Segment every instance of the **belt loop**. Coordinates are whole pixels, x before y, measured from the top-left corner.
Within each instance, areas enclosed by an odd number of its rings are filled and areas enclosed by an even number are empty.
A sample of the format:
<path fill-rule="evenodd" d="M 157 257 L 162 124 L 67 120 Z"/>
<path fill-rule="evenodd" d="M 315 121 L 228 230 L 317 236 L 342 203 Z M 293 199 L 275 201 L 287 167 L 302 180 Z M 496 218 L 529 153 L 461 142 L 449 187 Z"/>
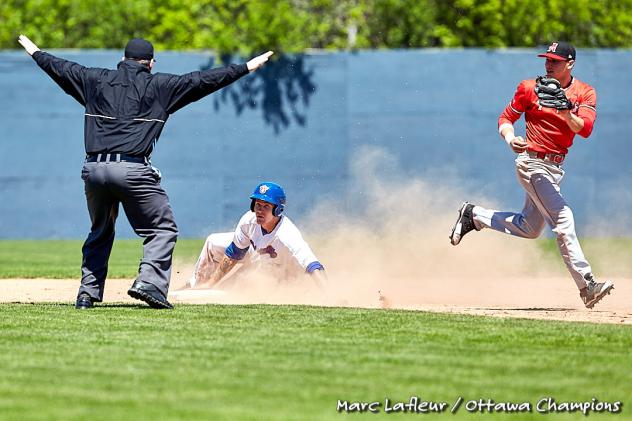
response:
<path fill-rule="evenodd" d="M 114 155 L 116 155 L 116 161 L 117 163 L 121 162 L 121 155 L 122 154 L 118 153 Z"/>
<path fill-rule="evenodd" d="M 97 156 L 97 160 L 95 161 L 100 162 L 101 162 L 102 155 L 100 152 Z"/>
<path fill-rule="evenodd" d="M 109 153 L 106 154 L 106 158 L 105 162 L 108 163 L 109 163 L 111 158 L 111 154 Z"/>

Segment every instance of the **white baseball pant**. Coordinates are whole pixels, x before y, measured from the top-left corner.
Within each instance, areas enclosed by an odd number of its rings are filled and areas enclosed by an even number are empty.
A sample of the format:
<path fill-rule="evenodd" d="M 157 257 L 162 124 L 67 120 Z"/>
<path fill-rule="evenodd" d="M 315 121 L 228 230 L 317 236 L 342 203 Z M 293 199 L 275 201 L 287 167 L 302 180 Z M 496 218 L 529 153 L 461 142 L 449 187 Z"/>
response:
<path fill-rule="evenodd" d="M 473 207 L 474 222 L 477 229 L 489 228 L 515 236 L 533 239 L 540 235 L 546 223 L 550 226 L 557 237 L 557 244 L 562 257 L 578 288 L 582 289 L 587 285 L 583 275 L 591 272 L 591 268 L 583 253 L 575 231 L 574 219 L 572 211 L 561 194 L 559 185 L 564 175 L 561 166 L 541 159 L 530 157 L 526 152 L 519 155 L 516 160 L 516 169 L 518 180 L 527 193 L 524 207 L 521 213 L 503 212 L 484 208 L 477 206 Z"/>
<path fill-rule="evenodd" d="M 225 233 L 216 233 L 209 235 L 206 239 L 203 247 L 197 261 L 193 277 L 188 281 L 192 288 L 198 283 L 208 280 L 216 269 L 226 250 L 233 240 L 234 236 L 234 232 L 227 232 Z M 249 261 L 251 257 L 251 250 L 249 249 L 244 261 Z"/>

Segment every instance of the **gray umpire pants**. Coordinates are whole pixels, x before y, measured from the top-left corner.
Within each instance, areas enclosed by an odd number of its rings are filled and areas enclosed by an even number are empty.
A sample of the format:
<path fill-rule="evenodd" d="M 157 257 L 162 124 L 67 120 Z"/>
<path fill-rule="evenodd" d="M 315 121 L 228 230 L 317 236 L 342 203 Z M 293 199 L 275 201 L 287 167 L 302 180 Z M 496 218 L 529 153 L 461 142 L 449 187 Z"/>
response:
<path fill-rule="evenodd" d="M 526 153 L 521 153 L 516 160 L 516 169 L 518 180 L 527 193 L 524 207 L 521 213 L 503 212 L 487 209 L 477 206 L 473 210 L 476 228 L 491 228 L 498 231 L 524 238 L 538 238 L 546 223 L 550 226 L 557 237 L 557 244 L 562 257 L 578 288 L 582 290 L 586 285 L 584 275 L 591 272 L 591 268 L 584 255 L 575 231 L 574 219 L 572 211 L 561 194 L 559 186 L 564 175 L 564 170 L 559 165 L 540 159 L 531 157 Z"/>
<path fill-rule="evenodd" d="M 142 163 L 118 162 L 85 162 L 82 172 L 88 209 L 91 221 L 91 231 L 83 246 L 82 279 L 78 294 L 85 292 L 95 300 L 102 301 L 110 254 L 115 236 L 115 223 L 121 203 L 129 222 L 137 235 L 144 238 L 143 255 L 139 268 L 138 279 L 156 286 L 166 297 L 169 286 L 172 264 L 172 255 L 176 242 L 178 231 L 167 195 L 160 185 L 160 176 L 150 165 Z"/>

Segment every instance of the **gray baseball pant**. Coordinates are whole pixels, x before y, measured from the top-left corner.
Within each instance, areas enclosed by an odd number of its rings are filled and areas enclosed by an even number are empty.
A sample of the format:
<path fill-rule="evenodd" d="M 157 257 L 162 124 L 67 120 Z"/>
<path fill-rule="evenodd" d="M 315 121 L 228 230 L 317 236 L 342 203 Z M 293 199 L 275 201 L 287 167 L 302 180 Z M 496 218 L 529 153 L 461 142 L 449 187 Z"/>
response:
<path fill-rule="evenodd" d="M 95 300 L 102 301 L 110 254 L 115 236 L 115 223 L 121 203 L 129 222 L 136 234 L 144 238 L 143 253 L 139 268 L 138 279 L 156 286 L 166 297 L 169 287 L 172 263 L 172 255 L 178 235 L 178 231 L 167 195 L 160 185 L 160 176 L 150 165 L 141 163 L 119 162 L 85 162 L 82 172 L 88 209 L 91 221 L 91 231 L 82 248 L 83 257 L 81 285 L 78 294 L 87 293 Z"/>
<path fill-rule="evenodd" d="M 516 169 L 518 180 L 527 193 L 524 207 L 521 213 L 503 212 L 475 206 L 473 210 L 475 224 L 477 228 L 489 228 L 515 236 L 533 239 L 540 235 L 546 223 L 551 227 L 557 238 L 557 244 L 562 257 L 578 288 L 582 289 L 587 285 L 583 275 L 591 272 L 591 268 L 583 253 L 575 231 L 574 219 L 572 211 L 561 194 L 559 186 L 564 175 L 564 170 L 559 165 L 540 159 L 531 157 L 526 153 L 521 153 L 516 160 Z"/>

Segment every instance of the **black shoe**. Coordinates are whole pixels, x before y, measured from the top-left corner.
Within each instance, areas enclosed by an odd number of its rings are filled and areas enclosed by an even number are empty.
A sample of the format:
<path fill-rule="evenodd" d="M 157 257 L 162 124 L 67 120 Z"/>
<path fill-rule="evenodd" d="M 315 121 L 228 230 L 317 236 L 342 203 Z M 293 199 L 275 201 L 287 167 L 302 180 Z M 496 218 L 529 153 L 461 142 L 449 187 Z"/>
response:
<path fill-rule="evenodd" d="M 450 236 L 450 240 L 452 245 L 458 245 L 464 236 L 469 232 L 473 230 L 477 230 L 474 223 L 473 214 L 472 210 L 474 205 L 467 202 L 464 202 L 460 208 L 458 217 L 452 229 Z"/>
<path fill-rule="evenodd" d="M 91 296 L 85 292 L 80 294 L 77 298 L 75 308 L 78 309 L 88 309 L 93 307 L 93 300 Z"/>
<path fill-rule="evenodd" d="M 162 293 L 152 284 L 138 280 L 137 279 L 128 291 L 128 295 L 136 299 L 146 302 L 151 307 L 157 309 L 172 309 L 173 307 L 166 299 Z"/>

